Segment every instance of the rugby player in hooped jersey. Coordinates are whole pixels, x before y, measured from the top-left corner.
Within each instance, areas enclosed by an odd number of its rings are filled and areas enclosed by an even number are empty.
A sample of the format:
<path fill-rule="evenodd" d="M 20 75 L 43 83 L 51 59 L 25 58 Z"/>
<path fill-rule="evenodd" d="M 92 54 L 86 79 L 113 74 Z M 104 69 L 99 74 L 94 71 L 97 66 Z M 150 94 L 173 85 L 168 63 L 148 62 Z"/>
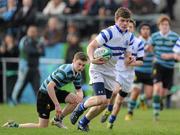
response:
<path fill-rule="evenodd" d="M 116 96 L 114 104 L 111 115 L 110 114 L 109 120 L 107 126 L 107 128 L 112 129 L 113 127 L 113 125 L 120 110 L 120 109 L 125 97 L 131 92 L 132 88 L 131 89 L 133 82 L 135 73 L 134 68 L 136 66 L 140 66 L 143 64 L 144 50 L 144 45 L 143 41 L 135 37 L 132 46 L 132 55 L 131 60 L 133 60 L 129 63 L 126 62 L 128 57 L 126 59 L 126 57 L 122 55 L 119 59 L 116 66 L 117 73 L 116 76 L 116 81 L 117 81 L 119 85 L 115 88 L 114 92 L 118 91 L 118 93 Z M 135 31 L 135 27 L 136 25 L 135 21 L 131 19 L 129 23 L 129 31 L 133 33 Z M 109 106 L 110 106 L 109 104 L 108 108 L 109 110 Z M 125 63 L 124 61 L 125 59 Z"/>
<path fill-rule="evenodd" d="M 153 110 L 154 108 L 153 115 L 154 115 L 153 119 L 156 121 L 160 120 L 159 119 L 160 109 L 161 111 L 163 107 L 163 103 L 162 100 L 166 95 L 170 102 L 170 95 L 167 96 L 168 91 L 168 89 L 169 91 L 173 84 L 173 75 L 175 60 L 178 60 L 179 55 L 178 54 L 180 48 L 178 44 L 179 35 L 171 30 L 170 27 L 171 20 L 170 19 L 167 15 L 163 15 L 159 17 L 157 23 L 159 30 L 159 31 L 152 34 L 152 43 L 151 43 L 154 49 L 155 61 L 153 69 L 153 83 L 154 81 L 153 90 Z"/>
<path fill-rule="evenodd" d="M 81 72 L 83 71 L 88 60 L 88 58 L 86 54 L 82 52 L 77 52 L 74 56 L 72 64 L 63 64 L 52 73 L 42 84 L 38 92 L 37 101 L 37 110 L 39 117 L 39 123 L 32 123 L 18 124 L 14 121 L 10 121 L 4 124 L 3 127 L 18 128 L 43 128 L 48 127 L 50 112 L 54 110 L 55 110 L 56 114 L 56 117 L 52 120 L 52 124 L 60 128 L 67 128 L 62 122 L 63 118 L 67 115 L 72 112 L 78 103 L 82 101 L 83 97 L 83 93 L 81 89 L 81 81 L 82 77 L 81 76 Z M 63 90 L 61 90 L 61 87 L 67 84 L 71 83 L 72 81 L 74 85 L 76 90 L 76 94 Z M 66 105 L 64 109 L 61 109 L 60 104 L 61 103 L 67 103 L 67 107 Z"/>
<path fill-rule="evenodd" d="M 83 131 L 87 131 L 89 130 L 88 126 L 89 122 L 101 112 L 106 106 L 111 96 L 112 92 L 118 84 L 115 77 L 116 75 L 115 65 L 117 62 L 120 56 L 124 54 L 128 57 L 130 57 L 131 51 L 131 46 L 133 42 L 134 38 L 134 35 L 127 30 L 128 26 L 131 16 L 131 12 L 126 8 L 122 7 L 118 9 L 117 10 L 115 14 L 115 25 L 114 25 L 102 30 L 96 38 L 88 45 L 87 52 L 91 62 L 89 71 L 90 79 L 95 94 L 96 95 L 91 97 L 84 102 L 80 103 L 75 109 L 71 115 L 71 123 L 74 124 L 76 123 L 78 119 L 83 113 L 87 108 L 90 108 L 88 112 L 84 115 L 78 123 L 78 129 L 82 130 Z M 95 49 L 99 47 L 104 46 L 112 50 L 112 57 L 109 61 L 105 61 L 102 59 L 94 59 L 93 54 Z M 132 60 L 128 58 L 127 63 L 131 63 Z M 119 93 L 122 94 L 126 94 L 123 92 Z"/>
<path fill-rule="evenodd" d="M 140 106 L 143 110 L 146 109 L 147 105 L 146 107 L 145 101 L 146 99 L 148 100 L 152 98 L 153 90 L 153 82 L 152 71 L 153 67 L 154 53 L 152 52 L 152 48 L 150 43 L 151 39 L 150 34 L 151 36 L 151 25 L 147 22 L 142 22 L 139 26 L 139 37 L 144 43 L 145 52 L 144 63 L 142 66 L 139 66 L 135 67 L 135 77 L 133 85 L 132 90 L 130 97 L 128 101 L 128 112 L 125 117 L 125 121 L 129 121 L 133 119 L 133 113 L 135 108 L 137 104 L 137 100 L 138 96 L 140 95 L 140 102 Z M 141 92 L 142 88 L 143 88 L 144 93 L 142 95 L 139 94 L 143 93 Z"/>

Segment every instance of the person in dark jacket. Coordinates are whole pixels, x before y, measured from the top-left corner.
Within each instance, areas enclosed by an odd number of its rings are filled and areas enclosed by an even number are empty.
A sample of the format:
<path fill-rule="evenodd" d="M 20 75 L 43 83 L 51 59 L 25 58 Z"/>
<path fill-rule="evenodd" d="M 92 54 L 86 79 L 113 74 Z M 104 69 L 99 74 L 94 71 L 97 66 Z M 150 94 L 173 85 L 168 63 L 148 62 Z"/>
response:
<path fill-rule="evenodd" d="M 0 47 L 0 53 L 1 57 L 6 58 L 17 58 L 18 56 L 18 52 L 19 54 L 17 43 L 16 45 L 15 40 L 13 36 L 11 35 L 6 35 L 4 38 L 4 40 L 1 46 Z M 17 78 L 18 63 L 15 63 L 9 62 L 7 63 L 6 64 L 6 72 L 4 72 L 2 73 L 6 75 L 6 86 L 7 96 L 8 100 L 11 100 L 11 96 L 13 88 L 16 82 Z"/>
<path fill-rule="evenodd" d="M 27 35 L 23 37 L 20 41 L 19 47 L 20 55 L 19 68 L 18 75 L 18 79 L 15 86 L 13 90 L 12 96 L 12 100 L 14 104 L 18 104 L 20 101 L 21 96 L 24 89 L 26 85 L 30 82 L 34 91 L 36 96 L 38 90 L 40 86 L 40 82 L 39 63 L 39 58 L 42 54 L 43 56 L 43 49 L 38 38 L 38 32 L 37 27 L 32 25 L 31 27 L 30 25 L 27 31 Z"/>

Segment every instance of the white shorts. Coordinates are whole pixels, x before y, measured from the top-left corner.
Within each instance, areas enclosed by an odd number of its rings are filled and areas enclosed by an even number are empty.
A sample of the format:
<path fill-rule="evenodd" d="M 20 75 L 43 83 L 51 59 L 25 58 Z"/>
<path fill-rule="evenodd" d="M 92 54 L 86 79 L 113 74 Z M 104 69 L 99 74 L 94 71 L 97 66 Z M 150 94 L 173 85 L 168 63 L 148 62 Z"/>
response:
<path fill-rule="evenodd" d="M 115 87 L 117 84 L 115 76 L 116 75 L 112 73 L 114 72 L 109 73 L 105 72 L 101 72 L 94 70 L 89 70 L 90 80 L 90 84 L 96 83 L 98 82 L 102 82 L 104 83 L 104 87 L 109 90 L 112 91 L 116 88 Z"/>
<path fill-rule="evenodd" d="M 132 85 L 134 80 L 134 76 L 135 76 L 134 72 L 126 71 L 117 71 L 116 77 L 116 81 L 121 85 L 122 91 L 129 93 L 130 93 L 132 89 Z"/>

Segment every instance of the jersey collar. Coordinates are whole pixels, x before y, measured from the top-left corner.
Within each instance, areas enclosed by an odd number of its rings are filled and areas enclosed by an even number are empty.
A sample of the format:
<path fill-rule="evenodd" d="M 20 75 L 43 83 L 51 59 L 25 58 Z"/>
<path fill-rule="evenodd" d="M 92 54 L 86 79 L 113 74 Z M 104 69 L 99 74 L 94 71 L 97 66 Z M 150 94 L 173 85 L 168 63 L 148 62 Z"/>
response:
<path fill-rule="evenodd" d="M 73 63 L 72 62 L 71 67 L 73 72 L 73 76 L 77 77 L 76 76 L 78 75 L 78 71 L 77 73 L 74 69 Z"/>
<path fill-rule="evenodd" d="M 124 32 L 121 30 L 117 24 L 115 24 L 115 26 L 120 33 L 123 34 L 127 33 L 128 30 L 127 30 Z"/>
<path fill-rule="evenodd" d="M 159 32 L 162 37 L 167 37 L 170 33 L 172 31 L 170 31 L 166 34 L 164 35 L 160 30 Z"/>

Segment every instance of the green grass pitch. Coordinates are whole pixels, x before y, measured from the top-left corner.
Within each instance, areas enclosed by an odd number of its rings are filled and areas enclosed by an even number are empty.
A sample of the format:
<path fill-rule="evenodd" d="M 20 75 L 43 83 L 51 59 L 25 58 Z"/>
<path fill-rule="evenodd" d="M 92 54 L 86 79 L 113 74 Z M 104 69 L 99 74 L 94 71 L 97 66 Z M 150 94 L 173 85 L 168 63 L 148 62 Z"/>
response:
<path fill-rule="evenodd" d="M 120 112 L 112 130 L 107 129 L 106 127 L 106 123 L 101 125 L 100 120 L 100 116 L 99 116 L 92 121 L 90 125 L 90 131 L 87 133 L 82 132 L 77 130 L 77 125 L 72 125 L 69 120 L 69 116 L 67 116 L 64 120 L 65 125 L 69 128 L 67 130 L 58 128 L 50 125 L 48 128 L 44 129 L 31 129 L 1 128 L 0 126 L 0 135 L 81 135 L 85 134 L 92 135 L 180 135 L 180 110 L 178 109 L 173 109 L 165 110 L 161 112 L 160 121 L 155 123 L 152 119 L 152 109 L 147 110 L 143 112 L 140 108 L 135 110 L 134 120 L 129 122 L 124 121 L 124 117 L 126 113 L 127 109 L 123 107 L 121 112 Z M 19 105 L 15 107 L 11 107 L 6 105 L 0 105 L 0 125 L 4 124 L 7 120 L 14 120 L 20 123 L 33 122 L 37 122 L 37 116 L 36 109 L 35 105 Z M 51 117 L 52 117 L 54 113 L 51 113 Z"/>

